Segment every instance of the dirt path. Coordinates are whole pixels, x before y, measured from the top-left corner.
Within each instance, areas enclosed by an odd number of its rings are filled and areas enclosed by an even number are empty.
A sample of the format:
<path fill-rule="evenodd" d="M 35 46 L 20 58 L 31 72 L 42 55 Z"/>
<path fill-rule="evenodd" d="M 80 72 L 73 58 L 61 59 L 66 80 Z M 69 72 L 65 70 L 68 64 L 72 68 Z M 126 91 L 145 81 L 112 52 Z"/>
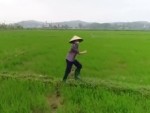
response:
<path fill-rule="evenodd" d="M 47 100 L 49 105 L 51 109 L 51 113 L 56 113 L 58 108 L 62 106 L 64 103 L 63 99 L 59 90 L 59 88 L 56 84 L 55 91 L 55 92 L 47 97 Z"/>

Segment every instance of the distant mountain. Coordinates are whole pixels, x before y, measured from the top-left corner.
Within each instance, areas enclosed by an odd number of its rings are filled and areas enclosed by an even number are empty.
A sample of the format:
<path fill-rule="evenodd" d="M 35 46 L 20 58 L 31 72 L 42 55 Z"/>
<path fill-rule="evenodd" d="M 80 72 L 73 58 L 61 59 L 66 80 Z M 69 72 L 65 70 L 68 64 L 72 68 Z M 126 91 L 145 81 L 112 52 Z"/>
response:
<path fill-rule="evenodd" d="M 78 20 L 72 21 L 58 22 L 51 23 L 43 22 L 42 22 L 31 20 L 27 21 L 22 21 L 14 24 L 17 24 L 24 27 L 25 28 L 39 28 L 48 27 L 52 27 L 52 26 L 57 28 L 60 27 L 76 28 L 77 28 L 88 25 L 90 23 Z"/>
<path fill-rule="evenodd" d="M 145 21 L 128 22 L 123 22 L 107 23 L 94 23 L 86 22 L 78 20 L 73 21 L 57 22 L 52 23 L 42 22 L 31 20 L 27 21 L 22 21 L 15 24 L 17 24 L 24 27 L 25 28 L 41 28 L 58 29 L 91 29 L 108 30 L 150 30 L 150 23 Z"/>
<path fill-rule="evenodd" d="M 44 23 L 42 22 L 31 20 L 27 20 L 29 21 L 22 21 L 14 24 L 17 24 L 24 27 L 25 28 L 41 28 L 42 27 Z"/>
<path fill-rule="evenodd" d="M 110 30 L 150 30 L 150 23 L 148 22 L 142 21 L 138 21 L 136 22 L 122 22 L 108 23 L 92 23 L 86 26 L 86 28 L 91 29 L 95 29 Z"/>
<path fill-rule="evenodd" d="M 52 23 L 52 25 L 58 25 L 63 26 L 61 25 L 66 25 L 72 28 L 77 28 L 86 26 L 90 24 L 89 22 L 79 21 L 81 20 L 74 20 L 76 21 L 72 21 L 58 22 Z"/>

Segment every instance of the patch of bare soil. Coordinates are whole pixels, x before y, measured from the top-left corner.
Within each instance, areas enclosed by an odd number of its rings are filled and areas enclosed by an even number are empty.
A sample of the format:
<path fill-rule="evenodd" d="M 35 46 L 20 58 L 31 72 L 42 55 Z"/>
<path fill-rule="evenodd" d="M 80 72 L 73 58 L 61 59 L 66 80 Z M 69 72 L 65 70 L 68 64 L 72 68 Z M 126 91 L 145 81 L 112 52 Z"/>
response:
<path fill-rule="evenodd" d="M 55 90 L 54 94 L 49 95 L 47 98 L 48 103 L 51 109 L 51 113 L 56 113 L 57 109 L 63 105 L 64 103 L 63 98 L 61 96 L 60 92 L 56 87 L 56 92 Z"/>

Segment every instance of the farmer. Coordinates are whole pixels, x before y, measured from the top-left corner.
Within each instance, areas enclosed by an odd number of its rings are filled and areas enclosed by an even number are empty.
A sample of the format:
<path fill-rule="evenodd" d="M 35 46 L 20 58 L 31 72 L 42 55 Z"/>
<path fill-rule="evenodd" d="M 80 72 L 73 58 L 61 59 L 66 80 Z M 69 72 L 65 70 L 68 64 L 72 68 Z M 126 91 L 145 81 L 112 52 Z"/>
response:
<path fill-rule="evenodd" d="M 86 50 L 81 52 L 80 53 L 78 49 L 79 43 L 83 41 L 83 39 L 77 36 L 73 36 L 69 42 L 69 43 L 73 44 L 71 46 L 71 48 L 67 55 L 66 60 L 66 65 L 67 63 L 65 73 L 63 79 L 64 83 L 65 82 L 68 76 L 71 71 L 71 70 L 73 63 L 76 67 L 75 74 L 75 78 L 76 80 L 79 79 L 80 71 L 82 67 L 82 66 L 79 61 L 78 61 L 75 59 L 76 55 L 85 54 L 87 51 Z"/>

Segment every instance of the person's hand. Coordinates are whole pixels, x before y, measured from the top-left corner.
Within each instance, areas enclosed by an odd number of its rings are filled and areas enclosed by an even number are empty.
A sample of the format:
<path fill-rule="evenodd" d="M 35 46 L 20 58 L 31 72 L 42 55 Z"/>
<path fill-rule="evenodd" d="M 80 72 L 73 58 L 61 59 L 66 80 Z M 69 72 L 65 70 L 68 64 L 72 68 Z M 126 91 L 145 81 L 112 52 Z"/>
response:
<path fill-rule="evenodd" d="M 84 54 L 87 53 L 87 50 L 84 50 L 83 52 Z"/>

